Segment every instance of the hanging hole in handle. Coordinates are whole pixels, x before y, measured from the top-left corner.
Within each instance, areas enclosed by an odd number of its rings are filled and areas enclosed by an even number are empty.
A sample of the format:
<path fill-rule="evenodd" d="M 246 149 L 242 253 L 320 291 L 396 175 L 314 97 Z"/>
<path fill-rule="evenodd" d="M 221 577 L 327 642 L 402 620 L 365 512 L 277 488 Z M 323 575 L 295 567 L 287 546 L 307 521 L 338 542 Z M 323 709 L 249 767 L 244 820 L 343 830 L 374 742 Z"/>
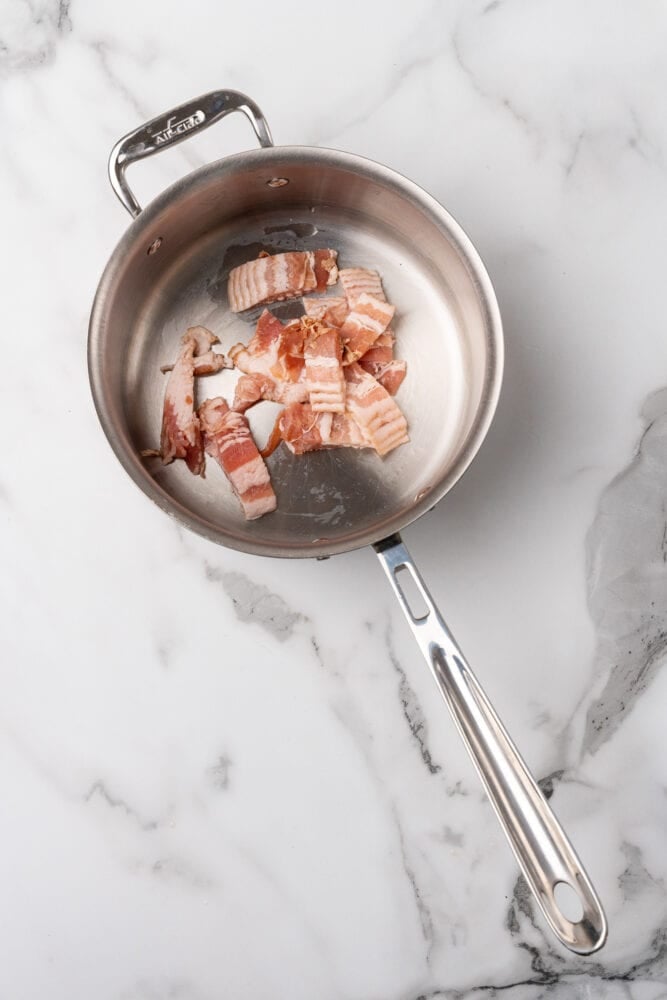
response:
<path fill-rule="evenodd" d="M 430 610 L 420 589 L 408 565 L 401 565 L 396 568 L 395 573 L 396 583 L 406 604 L 413 621 L 418 622 L 424 621 L 429 616 Z"/>
<path fill-rule="evenodd" d="M 275 188 L 280 188 L 285 186 L 289 184 L 289 179 L 282 177 L 275 177 L 270 179 L 266 182 L 268 187 Z"/>
<path fill-rule="evenodd" d="M 558 881 L 554 886 L 553 892 L 556 905 L 564 917 L 572 923 L 576 924 L 580 922 L 584 915 L 584 909 L 579 895 L 573 887 L 568 883 L 563 881 Z"/>

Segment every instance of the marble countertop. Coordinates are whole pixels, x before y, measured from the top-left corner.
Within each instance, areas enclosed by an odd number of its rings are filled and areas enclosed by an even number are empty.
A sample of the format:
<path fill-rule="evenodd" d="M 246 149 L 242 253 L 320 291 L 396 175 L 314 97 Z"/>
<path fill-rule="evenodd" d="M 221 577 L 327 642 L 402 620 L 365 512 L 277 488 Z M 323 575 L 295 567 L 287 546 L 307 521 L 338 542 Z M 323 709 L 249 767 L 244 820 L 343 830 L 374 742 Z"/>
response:
<path fill-rule="evenodd" d="M 1 183 L 4 196 L 2 402 L 7 430 L 0 467 L 2 594 L 0 737 L 2 936 L 2 1000 L 486 1000 L 498 996 L 519 1000 L 658 1000 L 667 996 L 667 753 L 665 745 L 667 598 L 667 343 L 664 315 L 667 181 L 667 12 L 662 4 L 497 0 L 399 5 L 338 3 L 326 16 L 293 1 L 233 7 L 211 2 L 85 4 L 79 0 L 4 0 L 0 33 Z M 594 958 L 577 957 L 558 947 L 530 899 L 470 763 L 370 549 L 316 563 L 264 560 L 225 550 L 177 528 L 136 489 L 112 455 L 94 414 L 86 371 L 87 316 L 102 267 L 128 223 L 105 178 L 107 153 L 118 136 L 169 107 L 218 86 L 252 94 L 267 116 L 277 142 L 333 146 L 374 158 L 408 175 L 436 196 L 462 224 L 483 256 L 498 294 L 506 332 L 507 372 L 496 420 L 475 464 L 446 499 L 404 534 L 440 606 L 583 858 L 607 908 L 609 944 Z M 134 170 L 133 181 L 143 202 L 193 167 L 249 145 L 247 122 L 230 120 Z"/>

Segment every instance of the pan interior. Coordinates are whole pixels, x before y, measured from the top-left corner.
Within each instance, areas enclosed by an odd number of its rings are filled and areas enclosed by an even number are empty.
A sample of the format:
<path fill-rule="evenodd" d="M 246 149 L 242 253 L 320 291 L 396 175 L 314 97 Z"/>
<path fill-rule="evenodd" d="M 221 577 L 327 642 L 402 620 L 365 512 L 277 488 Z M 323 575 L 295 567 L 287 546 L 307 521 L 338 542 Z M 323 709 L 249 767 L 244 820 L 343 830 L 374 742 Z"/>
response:
<path fill-rule="evenodd" d="M 377 540 L 431 506 L 457 475 L 456 467 L 468 443 L 488 387 L 489 333 L 479 291 L 456 246 L 433 227 L 408 226 L 396 212 L 380 212 L 355 204 L 327 204 L 328 199 L 289 201 L 284 197 L 253 211 L 246 211 L 184 241 L 162 268 L 153 270 L 151 280 L 142 282 L 140 296 L 133 292 L 135 310 L 125 329 L 121 361 L 109 366 L 107 381 L 117 382 L 117 420 L 121 425 L 121 443 L 111 441 L 125 464 L 133 462 L 132 475 L 158 503 L 206 535 L 234 547 L 281 555 L 321 555 Z M 319 247 L 337 248 L 341 267 L 362 266 L 379 269 L 388 299 L 395 305 L 396 357 L 406 359 L 409 372 L 396 398 L 409 423 L 410 441 L 382 459 L 367 450 L 335 449 L 295 457 L 282 445 L 267 461 L 278 502 L 278 511 L 253 522 L 246 522 L 221 470 L 209 458 L 205 480 L 191 475 L 182 461 L 163 468 L 158 459 L 138 459 L 141 450 L 159 447 L 162 402 L 166 380 L 159 367 L 174 361 L 184 329 L 201 323 L 219 336 L 222 350 L 251 337 L 258 310 L 249 316 L 236 316 L 227 307 L 227 276 L 233 266 L 256 257 L 260 249 L 272 252 Z M 231 401 L 238 373 L 225 371 L 197 380 L 197 403 L 218 394 Z M 258 446 L 263 447 L 280 409 L 275 403 L 261 402 L 247 413 Z M 271 307 L 283 319 L 301 314 L 301 304 L 294 302 Z M 442 266 L 448 253 L 451 266 Z M 105 328 L 107 341 L 114 332 Z"/>

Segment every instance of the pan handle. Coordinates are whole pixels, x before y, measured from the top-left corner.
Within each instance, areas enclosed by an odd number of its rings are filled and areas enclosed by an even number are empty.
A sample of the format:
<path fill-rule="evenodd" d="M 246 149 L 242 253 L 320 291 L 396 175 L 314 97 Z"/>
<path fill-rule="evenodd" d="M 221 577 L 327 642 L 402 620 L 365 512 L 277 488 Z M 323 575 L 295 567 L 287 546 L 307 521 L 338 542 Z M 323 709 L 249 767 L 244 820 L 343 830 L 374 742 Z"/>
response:
<path fill-rule="evenodd" d="M 109 179 L 116 194 L 127 211 L 134 217 L 140 214 L 141 208 L 125 178 L 125 171 L 130 164 L 176 144 L 213 124 L 231 112 L 241 111 L 250 121 L 261 147 L 271 147 L 273 142 L 268 124 L 257 104 L 244 94 L 229 89 L 211 92 L 189 101 L 160 115 L 124 136 L 115 144 L 111 152 L 108 165 Z"/>
<path fill-rule="evenodd" d="M 578 954 L 590 954 L 603 947 L 607 934 L 607 923 L 599 899 L 570 842 L 476 679 L 438 610 L 402 539 L 397 534 L 375 544 L 374 548 L 397 596 L 410 626 L 431 669 L 441 693 L 451 712 L 521 869 L 551 929 L 562 944 Z M 559 906 L 556 889 L 561 882 L 570 887 L 580 902 L 581 917 L 570 920 Z M 424 611 L 412 610 L 400 581 L 401 573 L 409 573 L 425 605 Z"/>

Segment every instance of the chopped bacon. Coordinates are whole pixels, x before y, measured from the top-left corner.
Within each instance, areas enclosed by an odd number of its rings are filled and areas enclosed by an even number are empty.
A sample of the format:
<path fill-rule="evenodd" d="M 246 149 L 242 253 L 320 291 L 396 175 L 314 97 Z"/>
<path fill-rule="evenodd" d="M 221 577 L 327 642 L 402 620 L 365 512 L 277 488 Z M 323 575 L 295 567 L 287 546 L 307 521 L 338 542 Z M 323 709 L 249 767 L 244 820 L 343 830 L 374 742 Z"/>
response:
<path fill-rule="evenodd" d="M 343 413 L 345 408 L 345 381 L 342 366 L 342 349 L 340 335 L 336 329 L 326 327 L 316 322 L 310 329 L 305 346 L 305 376 L 313 412 Z"/>
<path fill-rule="evenodd" d="M 325 445 L 333 447 L 352 447 L 357 448 L 370 447 L 369 442 L 357 422 L 347 412 L 342 414 L 333 414 L 332 420 L 328 433 L 325 437 Z"/>
<path fill-rule="evenodd" d="M 304 366 L 304 330 L 300 320 L 295 320 L 288 324 L 282 331 L 278 347 L 278 360 L 272 371 L 275 376 L 295 383 L 303 376 Z"/>
<path fill-rule="evenodd" d="M 205 353 L 195 358 L 194 373 L 197 377 L 216 373 L 224 369 L 230 369 L 234 367 L 233 362 L 228 357 L 223 354 L 210 350 Z"/>
<path fill-rule="evenodd" d="M 229 304 L 232 311 L 241 312 L 254 306 L 296 297 L 305 292 L 320 290 L 337 281 L 338 273 L 336 264 L 337 252 L 330 249 L 313 251 L 297 251 L 263 256 L 234 268 L 229 274 L 228 291 Z"/>
<path fill-rule="evenodd" d="M 223 354 L 210 350 L 194 359 L 194 376 L 202 376 L 216 373 L 223 369 L 230 369 L 234 367 L 232 360 L 228 358 Z M 173 370 L 174 364 L 160 366 L 160 371 L 165 374 Z"/>
<path fill-rule="evenodd" d="M 387 328 L 395 312 L 395 308 L 387 303 L 364 292 L 359 297 L 341 327 L 341 335 L 345 349 L 345 363 L 349 364 L 357 360 L 365 354 L 377 339 Z"/>
<path fill-rule="evenodd" d="M 376 377 L 393 359 L 394 336 L 392 330 L 388 329 L 378 336 L 371 347 L 360 357 L 359 362 L 360 366 L 366 371 Z"/>
<path fill-rule="evenodd" d="M 391 360 L 379 373 L 374 376 L 380 385 L 382 385 L 391 396 L 396 395 L 407 373 L 407 363 L 403 360 Z"/>
<path fill-rule="evenodd" d="M 337 327 L 341 326 L 344 322 L 349 310 L 346 298 L 341 296 L 328 296 L 330 297 L 308 298 L 304 298 L 303 303 L 306 316 L 322 321 L 328 325 Z"/>
<path fill-rule="evenodd" d="M 373 345 L 359 360 L 359 365 L 376 379 L 392 395 L 396 394 L 406 375 L 407 365 L 405 361 L 396 360 L 393 355 L 394 337 L 392 331 L 388 329 L 376 339 Z"/>
<path fill-rule="evenodd" d="M 369 374 L 362 369 L 359 364 L 355 363 L 345 368 L 345 374 L 347 386 L 346 407 L 361 429 L 364 435 L 381 457 L 399 445 L 408 441 L 407 423 L 403 414 L 387 391 Z"/>
<path fill-rule="evenodd" d="M 348 268 L 339 270 L 338 275 L 350 307 L 354 307 L 362 294 L 367 294 L 381 301 L 386 301 L 380 277 L 377 271 L 364 268 Z"/>
<path fill-rule="evenodd" d="M 167 383 L 164 400 L 160 450 L 163 464 L 169 464 L 177 458 L 185 460 L 190 471 L 196 475 L 204 475 L 205 458 L 199 421 L 194 409 L 194 377 L 198 359 L 208 358 L 212 344 L 216 343 L 218 338 L 204 327 L 188 328 L 181 341 L 181 350 L 172 368 Z M 220 354 L 213 357 L 225 357 Z"/>
<path fill-rule="evenodd" d="M 237 368 L 248 374 L 257 373 L 269 375 L 272 369 L 278 362 L 278 353 L 283 327 L 282 323 L 266 308 L 259 317 L 254 334 L 247 346 L 240 343 L 233 346 L 229 351 L 229 356 Z"/>
<path fill-rule="evenodd" d="M 298 382 L 304 366 L 303 351 L 304 332 L 298 319 L 285 327 L 270 311 L 265 309 L 260 316 L 253 336 L 247 346 L 240 343 L 233 346 L 228 353 L 233 363 L 238 369 L 247 374 L 262 374 L 277 379 L 285 379 Z"/>
<path fill-rule="evenodd" d="M 230 409 L 222 397 L 205 400 L 198 410 L 204 437 L 206 452 L 218 461 L 240 502 L 246 519 L 253 520 L 276 509 L 277 502 L 271 483 L 268 470 L 253 440 L 246 418 L 242 414 Z"/>
<path fill-rule="evenodd" d="M 228 478 L 248 520 L 276 510 L 276 499 L 264 460 L 282 441 L 296 455 L 323 449 L 344 447 L 373 448 L 381 457 L 409 440 L 406 419 L 393 398 L 406 376 L 407 363 L 394 357 L 394 335 L 390 327 L 396 309 L 386 299 L 379 272 L 365 268 L 337 269 L 337 251 L 324 249 L 273 254 L 262 252 L 258 258 L 231 270 L 227 292 L 231 309 L 237 312 L 302 295 L 305 316 L 283 323 L 264 307 L 248 344 L 237 343 L 226 356 L 210 349 L 217 338 L 203 327 L 191 328 L 183 338 L 181 352 L 171 370 L 164 402 L 161 458 L 166 463 L 183 457 L 192 471 L 203 475 L 206 453 L 216 459 Z M 222 397 L 207 400 L 194 411 L 194 378 L 232 366 L 242 373 L 236 384 L 232 408 Z M 262 399 L 284 405 L 263 451 L 257 449 L 244 413 Z M 321 294 L 340 279 L 344 295 Z"/>
<path fill-rule="evenodd" d="M 309 397 L 309 391 L 306 381 L 290 382 L 276 380 L 268 376 L 257 373 L 242 375 L 236 385 L 233 405 L 233 409 L 242 413 L 261 400 L 267 400 L 279 403 L 289 404 L 295 402 L 305 402 Z"/>
<path fill-rule="evenodd" d="M 298 455 L 329 447 L 349 447 L 360 448 L 369 446 L 361 430 L 352 417 L 346 413 L 316 413 L 309 403 L 295 403 L 285 408 L 278 419 L 276 427 L 263 453 L 268 454 L 282 438 L 289 450 Z"/>
<path fill-rule="evenodd" d="M 337 251 L 329 249 L 320 249 L 313 252 L 314 259 L 313 263 L 316 281 L 316 290 L 320 292 L 324 291 L 326 287 L 335 284 L 338 279 L 337 256 Z"/>
<path fill-rule="evenodd" d="M 281 437 L 294 454 L 302 454 L 308 451 L 317 450 L 322 447 L 322 438 L 317 424 L 323 415 L 314 413 L 309 403 L 303 404 L 293 404 L 285 408 L 278 419 L 278 426 Z"/>

